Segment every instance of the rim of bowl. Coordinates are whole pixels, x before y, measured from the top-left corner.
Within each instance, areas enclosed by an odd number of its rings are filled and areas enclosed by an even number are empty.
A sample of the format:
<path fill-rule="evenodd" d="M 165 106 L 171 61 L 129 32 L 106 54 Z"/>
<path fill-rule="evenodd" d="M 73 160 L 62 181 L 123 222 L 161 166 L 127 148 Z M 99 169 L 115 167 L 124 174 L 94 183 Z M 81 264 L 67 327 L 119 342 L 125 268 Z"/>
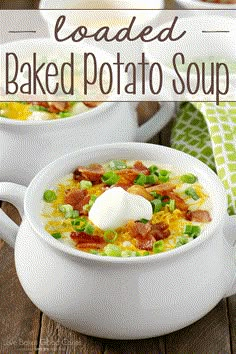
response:
<path fill-rule="evenodd" d="M 70 10 L 70 8 L 57 8 L 47 7 L 43 7 L 41 6 L 45 6 L 48 1 L 49 0 L 41 0 L 39 4 L 39 9 L 46 10 Z M 152 0 L 152 2 L 153 4 L 157 2 L 158 1 L 159 6 L 164 7 L 164 0 Z M 153 10 L 152 6 L 150 9 L 148 7 L 147 9 L 142 7 L 143 8 L 138 8 L 141 10 Z M 133 10 L 134 8 L 130 7 L 132 8 L 123 8 L 123 10 Z M 112 8 L 110 9 L 106 8 L 105 10 L 120 10 L 119 8 L 117 9 Z M 84 10 L 89 10 L 86 7 L 84 8 L 80 8 Z M 143 3 L 146 3 L 146 1 L 143 1 Z M 72 10 L 75 8 L 71 8 Z M 102 10 L 104 9 L 99 9 Z M 80 9 L 79 7 L 78 9 Z M 157 9 L 159 9 L 158 7 Z"/>
<path fill-rule="evenodd" d="M 53 18 L 50 16 L 46 16 L 44 13 L 44 11 L 56 10 L 60 11 L 61 10 L 77 10 L 73 8 L 52 8 L 42 7 L 45 6 L 45 0 L 41 0 L 39 6 L 39 10 L 42 11 L 42 16 L 45 20 L 47 23 L 52 24 L 53 22 Z M 158 8 L 154 9 L 153 8 L 151 9 L 145 8 L 147 9 L 136 9 L 137 12 L 137 10 L 144 11 L 149 11 L 154 10 L 158 11 L 158 15 L 162 9 L 163 10 L 165 6 L 164 4 L 164 0 L 159 0 L 160 5 L 159 6 Z M 109 11 L 115 10 L 126 11 L 130 11 L 135 10 L 132 8 L 127 8 L 122 9 L 99 9 L 102 10 L 111 10 Z M 148 21 L 144 21 L 142 22 L 137 24 L 137 27 L 143 26 Z M 117 25 L 116 25 L 112 28 L 115 29 L 121 27 Z M 72 28 L 75 26 L 71 25 L 67 25 L 68 28 Z M 87 10 L 87 8 L 83 8 L 81 9 L 77 9 L 80 10 Z M 154 16 L 150 19 L 152 20 L 157 16 Z M 94 27 L 95 29 L 97 28 L 95 27 Z"/>
<path fill-rule="evenodd" d="M 198 9 L 207 9 L 211 10 L 224 9 L 230 10 L 228 9 L 236 8 L 236 4 L 227 4 L 204 2 L 201 0 L 176 0 L 176 2 L 180 4 L 187 9 L 190 9 L 189 6 L 190 5 L 194 6 L 191 8 L 195 10 Z M 188 6 L 187 7 L 184 5 L 188 4 Z"/>
<path fill-rule="evenodd" d="M 96 113 L 98 117 L 101 116 L 105 117 L 104 116 L 103 114 L 104 110 L 108 109 L 112 106 L 119 103 L 118 101 L 108 101 L 110 102 L 105 102 L 101 103 L 98 107 L 93 108 L 87 111 L 79 113 L 70 117 L 57 119 L 42 120 L 38 121 L 30 120 L 21 120 L 6 118 L 0 116 L 0 124 L 12 125 L 27 126 L 37 126 L 41 125 L 45 126 L 50 125 L 64 125 L 66 121 L 87 120 L 90 116 L 92 117 L 91 113 Z M 14 101 L 8 101 L 11 102 L 16 102 Z"/>
<path fill-rule="evenodd" d="M 103 103 L 97 107 L 70 117 L 59 119 L 52 119 L 39 121 L 29 120 L 23 120 L 25 121 L 15 119 L 5 118 L 0 116 L 0 124 L 26 126 L 33 126 L 44 125 L 42 126 L 51 125 L 60 125 L 65 123 L 65 121 L 71 121 L 75 119 L 79 120 L 88 119 L 88 115 L 95 111 L 100 116 L 104 111 L 104 110 L 108 109 L 112 106 L 119 103 L 119 101 L 100 101 Z M 19 45 L 19 43 L 22 43 L 22 48 L 24 48 L 24 43 L 29 43 L 28 39 L 24 39 L 19 41 L 7 42 L 0 45 L 0 49 L 10 45 L 11 47 L 15 44 Z M 44 37 L 40 38 L 35 38 L 30 40 L 31 41 L 37 43 L 37 42 L 42 43 L 42 42 L 48 45 L 48 41 L 51 41 L 55 46 L 56 42 L 50 38 Z M 93 46 L 85 45 L 87 47 L 91 48 L 100 52 L 102 52 L 111 58 L 115 59 L 115 57 L 110 53 L 102 49 Z M 110 98 L 118 96 L 116 92 L 110 95 Z M 72 47 L 77 45 L 67 44 L 68 47 Z M 9 102 L 20 102 L 18 101 L 6 101 Z M 74 101 L 77 102 L 84 102 L 82 101 Z M 124 78 L 125 80 L 125 73 Z"/>
<path fill-rule="evenodd" d="M 145 143 L 117 143 L 94 146 L 82 149 L 63 156 L 48 165 L 37 174 L 32 181 L 27 189 L 24 202 L 24 209 L 26 218 L 34 232 L 46 242 L 52 247 L 67 255 L 74 256 L 84 260 L 102 263 L 106 262 L 122 264 L 130 264 L 156 262 L 170 259 L 191 251 L 196 247 L 199 247 L 210 238 L 214 236 L 214 232 L 219 224 L 224 223 L 227 212 L 227 200 L 225 191 L 217 176 L 209 167 L 199 160 L 185 153 L 168 147 Z M 58 166 L 63 166 L 63 162 L 70 161 L 70 157 L 75 158 L 80 155 L 88 155 L 91 153 L 102 151 L 112 151 L 112 149 L 129 149 L 132 147 L 133 152 L 137 148 L 144 149 L 154 149 L 158 152 L 177 154 L 182 159 L 186 159 L 191 162 L 195 169 L 203 169 L 203 172 L 207 174 L 210 182 L 217 184 L 216 192 L 219 199 L 219 205 L 224 206 L 225 208 L 225 213 L 222 213 L 222 207 L 218 209 L 214 219 L 201 234 L 201 236 L 185 245 L 176 249 L 156 255 L 151 255 L 144 257 L 134 257 L 126 258 L 94 255 L 75 249 L 68 245 L 62 243 L 50 236 L 44 229 L 39 210 L 38 210 L 34 216 L 29 209 L 35 195 L 34 190 L 40 185 L 41 179 L 52 175 L 51 171 L 58 170 Z"/>
<path fill-rule="evenodd" d="M 144 47 L 146 56 L 148 60 L 155 60 L 152 53 L 149 49 L 150 44 L 148 43 L 144 43 Z M 204 18 L 204 19 L 208 18 L 212 20 L 217 19 L 222 20 L 222 16 L 224 18 L 223 16 L 217 15 L 211 16 L 213 15 L 206 15 L 208 14 L 198 17 L 198 21 L 199 21 Z M 163 67 L 167 74 L 173 74 L 174 70 L 165 63 L 163 64 L 162 62 Z M 191 22 L 192 22 L 192 17 L 187 17 L 187 16 L 179 19 L 179 23 L 183 20 L 187 20 Z M 228 23 L 229 21 L 233 24 L 231 25 L 235 25 L 235 20 L 232 18 L 228 17 L 227 20 Z M 156 27 L 157 32 L 162 27 Z M 170 22 L 168 22 L 164 24 L 167 25 L 172 23 Z M 192 77 L 195 77 L 196 75 L 197 74 L 192 74 Z M 236 74 L 232 74 L 232 76 L 235 76 Z M 189 1 L 193 1 L 195 0 L 191 0 Z"/>

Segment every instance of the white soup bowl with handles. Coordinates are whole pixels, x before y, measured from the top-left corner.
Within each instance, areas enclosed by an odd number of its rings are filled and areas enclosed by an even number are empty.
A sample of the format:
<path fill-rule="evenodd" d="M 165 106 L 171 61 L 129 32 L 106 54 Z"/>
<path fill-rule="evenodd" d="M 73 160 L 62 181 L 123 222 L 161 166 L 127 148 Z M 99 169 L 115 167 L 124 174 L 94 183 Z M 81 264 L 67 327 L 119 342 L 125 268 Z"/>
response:
<path fill-rule="evenodd" d="M 227 200 L 225 190 L 215 173 L 197 159 L 171 148 L 149 144 L 137 143 L 117 143 L 83 149 L 60 158 L 43 169 L 33 180 L 28 188 L 10 183 L 0 183 L 0 199 L 13 203 L 24 218 L 19 229 L 1 210 L 0 217 L 0 234 L 3 239 L 15 248 L 15 260 L 18 277 L 26 293 L 36 306 L 51 318 L 65 326 L 81 333 L 93 336 L 116 339 L 137 339 L 163 335 L 180 329 L 193 323 L 212 310 L 222 298 L 232 295 L 236 292 L 236 266 L 235 262 L 236 224 L 235 217 L 229 217 L 227 213 Z M 58 180 L 72 171 L 79 165 L 87 165 L 93 162 L 103 163 L 112 159 L 119 159 L 153 161 L 161 166 L 167 164 L 181 172 L 191 172 L 198 176 L 199 182 L 203 185 L 210 197 L 212 206 L 211 212 L 212 222 L 204 228 L 201 235 L 196 239 L 181 247 L 165 253 L 143 257 L 125 258 L 103 257 L 83 252 L 61 243 L 45 231 L 40 214 L 43 193 L 46 189 L 54 187 Z"/>

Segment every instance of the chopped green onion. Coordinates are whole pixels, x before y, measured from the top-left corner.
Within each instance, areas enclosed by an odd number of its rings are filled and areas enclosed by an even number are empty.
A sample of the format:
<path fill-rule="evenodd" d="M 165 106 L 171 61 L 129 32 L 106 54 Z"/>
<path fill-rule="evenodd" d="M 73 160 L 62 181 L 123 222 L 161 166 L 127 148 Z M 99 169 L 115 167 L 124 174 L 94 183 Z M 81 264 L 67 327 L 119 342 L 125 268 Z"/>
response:
<path fill-rule="evenodd" d="M 149 256 L 150 254 L 150 252 L 146 251 L 144 251 L 143 254 L 143 256 Z"/>
<path fill-rule="evenodd" d="M 92 235 L 94 233 L 94 229 L 93 225 L 92 225 L 89 223 L 87 223 L 85 227 L 84 232 L 90 235 Z"/>
<path fill-rule="evenodd" d="M 138 222 L 144 223 L 142 224 L 146 224 L 150 221 L 146 219 L 142 219 Z"/>
<path fill-rule="evenodd" d="M 104 247 L 104 251 L 107 256 L 117 257 L 121 257 L 121 251 L 120 247 L 117 246 L 112 244 L 109 244 Z"/>
<path fill-rule="evenodd" d="M 56 239 L 60 239 L 62 237 L 61 233 L 54 233 L 50 235 Z"/>
<path fill-rule="evenodd" d="M 78 217 L 79 216 L 79 212 L 77 210 L 73 210 L 73 207 L 69 204 L 65 204 L 67 205 L 63 205 L 59 206 L 59 210 L 63 213 L 66 219 L 70 218 L 74 218 L 73 219 Z"/>
<path fill-rule="evenodd" d="M 182 176 L 181 176 L 180 180 L 184 183 L 193 184 L 198 180 L 196 176 L 190 173 Z"/>
<path fill-rule="evenodd" d="M 97 196 L 93 195 L 92 195 L 88 204 L 86 204 L 83 208 L 83 210 L 88 211 L 90 210 L 94 203 L 97 198 Z"/>
<path fill-rule="evenodd" d="M 85 190 L 91 188 L 92 186 L 92 182 L 84 180 L 83 180 L 81 181 L 80 182 L 80 188 L 81 190 Z"/>
<path fill-rule="evenodd" d="M 192 231 L 192 226 L 194 225 L 185 225 L 184 234 L 191 235 Z"/>
<path fill-rule="evenodd" d="M 156 241 L 153 245 L 153 250 L 154 254 L 160 253 L 164 251 L 164 241 L 162 240 L 158 240 L 160 241 Z"/>
<path fill-rule="evenodd" d="M 154 184 L 158 182 L 158 179 L 156 175 L 152 174 L 147 176 L 143 174 L 139 174 L 136 178 L 134 182 L 134 184 L 144 186 L 146 184 Z"/>
<path fill-rule="evenodd" d="M 190 236 L 191 237 L 196 238 L 200 235 L 201 231 L 201 228 L 199 226 L 195 225 L 186 225 L 184 230 L 184 234 L 186 234 Z"/>
<path fill-rule="evenodd" d="M 143 174 L 139 174 L 134 181 L 134 184 L 144 186 L 146 183 L 146 178 L 147 176 Z"/>
<path fill-rule="evenodd" d="M 154 174 L 154 175 L 158 176 L 158 167 L 155 165 L 153 165 L 149 167 L 150 174 Z"/>
<path fill-rule="evenodd" d="M 163 197 L 161 195 L 154 191 L 150 192 L 150 194 L 156 199 L 160 199 Z"/>
<path fill-rule="evenodd" d="M 121 253 L 121 257 L 125 258 L 132 257 L 136 257 L 137 255 L 135 251 L 125 250 L 127 251 L 122 251 Z"/>
<path fill-rule="evenodd" d="M 146 180 L 145 184 L 156 184 L 158 181 L 158 177 L 155 175 L 154 174 L 146 176 Z"/>
<path fill-rule="evenodd" d="M 118 237 L 118 233 L 114 230 L 107 230 L 106 232 L 105 230 L 104 236 L 104 240 L 109 243 L 114 243 L 116 241 Z"/>
<path fill-rule="evenodd" d="M 200 198 L 194 189 L 195 188 L 187 188 L 189 189 L 185 190 L 185 194 L 190 197 L 194 200 L 198 200 Z"/>
<path fill-rule="evenodd" d="M 64 112 L 60 112 L 59 115 L 60 118 L 66 118 L 71 116 L 71 112 L 66 111 Z"/>
<path fill-rule="evenodd" d="M 90 250 L 90 254 L 97 255 L 100 253 L 96 250 Z"/>
<path fill-rule="evenodd" d="M 161 170 L 159 173 L 159 181 L 163 183 L 164 183 L 168 182 L 170 178 L 169 175 L 170 172 L 166 170 Z"/>
<path fill-rule="evenodd" d="M 180 236 L 177 240 L 176 246 L 175 247 L 177 248 L 182 246 L 183 245 L 187 244 L 189 241 L 189 239 L 187 237 L 183 236 L 181 238 Z"/>
<path fill-rule="evenodd" d="M 75 231 L 80 232 L 84 231 L 87 224 L 87 219 L 82 217 L 78 217 L 80 218 L 77 218 L 71 222 L 72 226 L 74 227 Z"/>
<path fill-rule="evenodd" d="M 163 207 L 170 203 L 170 198 L 167 196 L 163 196 L 162 198 L 161 196 L 162 205 Z"/>
<path fill-rule="evenodd" d="M 175 200 L 172 200 L 172 198 L 169 202 L 169 208 L 172 213 L 176 208 L 176 204 Z"/>
<path fill-rule="evenodd" d="M 56 193 L 52 190 L 46 190 L 43 195 L 43 198 L 45 202 L 50 203 L 56 200 L 57 198 L 57 197 Z"/>
<path fill-rule="evenodd" d="M 48 112 L 48 108 L 38 105 L 32 105 L 31 104 L 30 111 L 34 112 L 35 111 L 39 111 Z"/>
<path fill-rule="evenodd" d="M 78 217 L 79 215 L 79 211 L 75 210 L 74 209 L 71 215 L 71 218 L 74 219 Z"/>
<path fill-rule="evenodd" d="M 106 173 L 105 173 L 102 178 L 102 182 L 110 186 L 116 184 L 119 180 L 120 178 L 115 172 L 111 171 Z"/>
<path fill-rule="evenodd" d="M 162 208 L 163 204 L 162 206 L 162 201 L 160 199 L 156 199 L 152 201 L 151 202 L 153 210 L 153 213 L 155 213 L 159 212 Z"/>
<path fill-rule="evenodd" d="M 123 161 L 119 160 L 114 160 L 109 163 L 109 167 L 113 170 L 120 170 L 125 169 L 127 168 L 127 164 Z"/>
<path fill-rule="evenodd" d="M 64 204 L 66 205 L 60 205 L 59 207 L 59 211 L 60 211 L 65 214 L 66 213 L 71 212 L 69 211 L 73 211 L 73 207 L 69 204 Z"/>

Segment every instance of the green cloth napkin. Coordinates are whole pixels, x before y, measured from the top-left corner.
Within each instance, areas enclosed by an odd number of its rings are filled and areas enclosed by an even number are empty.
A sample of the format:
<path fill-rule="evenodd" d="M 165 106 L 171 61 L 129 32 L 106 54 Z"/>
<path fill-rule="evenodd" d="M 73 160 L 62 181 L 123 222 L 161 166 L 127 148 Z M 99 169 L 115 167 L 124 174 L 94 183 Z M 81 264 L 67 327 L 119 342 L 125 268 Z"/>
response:
<path fill-rule="evenodd" d="M 196 102 L 198 103 L 188 103 L 186 102 L 181 104 L 172 130 L 171 143 L 172 147 L 187 153 L 199 159 L 206 164 L 216 172 L 223 183 L 227 192 L 229 206 L 228 211 L 230 215 L 236 214 L 236 102 L 219 103 L 218 107 L 215 103 Z"/>

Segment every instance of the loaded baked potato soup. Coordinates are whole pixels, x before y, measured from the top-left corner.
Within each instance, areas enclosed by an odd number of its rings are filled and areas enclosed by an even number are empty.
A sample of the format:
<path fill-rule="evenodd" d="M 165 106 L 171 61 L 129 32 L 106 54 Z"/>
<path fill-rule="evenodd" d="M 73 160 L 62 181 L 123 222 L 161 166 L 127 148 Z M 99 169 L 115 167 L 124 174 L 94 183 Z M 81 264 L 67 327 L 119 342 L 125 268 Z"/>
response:
<path fill-rule="evenodd" d="M 60 119 L 74 116 L 81 113 L 88 111 L 93 108 L 97 107 L 101 103 L 97 102 L 0 102 L 0 117 L 25 121 L 26 120 L 39 121 Z"/>
<path fill-rule="evenodd" d="M 209 197 L 197 177 L 191 173 L 179 175 L 154 163 L 138 161 L 114 160 L 103 164 L 94 164 L 87 166 L 78 166 L 74 172 L 62 179 L 55 188 L 46 190 L 42 197 L 42 209 L 41 213 L 44 226 L 50 236 L 79 250 L 101 256 L 132 257 L 152 255 L 168 251 L 180 247 L 201 236 L 201 232 L 207 223 L 211 223 L 211 216 L 209 208 Z"/>

